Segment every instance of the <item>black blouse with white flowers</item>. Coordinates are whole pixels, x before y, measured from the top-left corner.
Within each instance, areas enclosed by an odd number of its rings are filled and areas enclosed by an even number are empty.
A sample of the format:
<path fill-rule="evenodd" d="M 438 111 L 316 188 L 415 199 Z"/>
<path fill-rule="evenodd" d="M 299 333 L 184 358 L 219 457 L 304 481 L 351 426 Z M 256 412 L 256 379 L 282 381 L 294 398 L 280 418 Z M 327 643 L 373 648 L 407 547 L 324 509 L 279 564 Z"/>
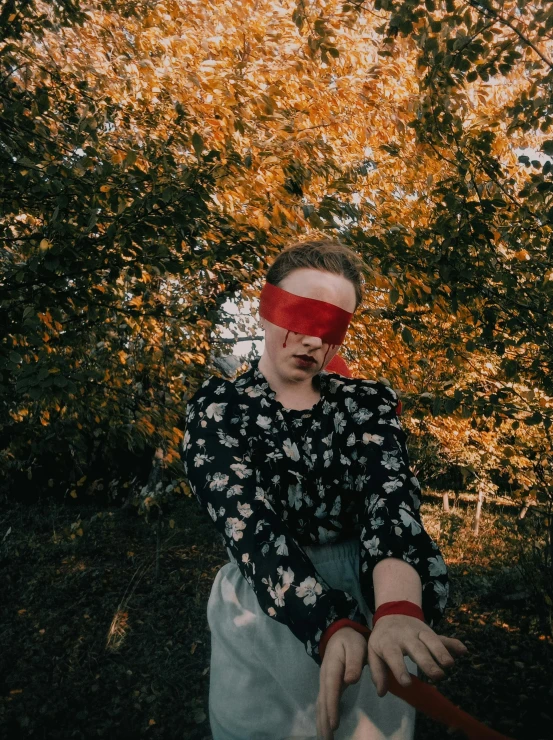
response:
<path fill-rule="evenodd" d="M 420 523 L 420 485 L 410 471 L 404 433 L 396 413 L 398 398 L 394 391 L 380 382 L 347 378 L 323 371 L 316 376 L 322 398 L 309 410 L 286 410 L 278 401 L 256 363 L 234 381 L 210 377 L 188 403 L 182 457 L 189 483 L 200 504 L 208 511 L 223 539 L 228 553 L 255 592 L 264 613 L 289 627 L 317 664 L 321 664 L 318 646 L 322 634 L 336 619 L 347 618 L 367 624 L 356 600 L 345 592 L 330 587 L 319 574 L 301 546 L 334 543 L 360 536 L 359 578 L 362 592 L 371 610 L 375 609 L 372 572 L 378 562 L 387 557 L 401 558 L 416 569 L 422 581 L 425 620 L 432 625 L 444 612 L 448 595 L 447 570 L 439 550 Z"/>

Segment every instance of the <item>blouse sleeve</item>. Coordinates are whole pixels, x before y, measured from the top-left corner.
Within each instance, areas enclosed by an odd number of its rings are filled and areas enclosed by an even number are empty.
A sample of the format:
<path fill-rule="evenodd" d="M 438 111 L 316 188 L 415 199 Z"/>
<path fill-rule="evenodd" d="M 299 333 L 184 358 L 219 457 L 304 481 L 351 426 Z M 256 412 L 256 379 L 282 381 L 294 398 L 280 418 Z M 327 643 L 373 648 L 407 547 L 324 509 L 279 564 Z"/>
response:
<path fill-rule="evenodd" d="M 376 608 L 372 575 L 375 567 L 382 559 L 389 557 L 401 559 L 413 566 L 422 580 L 422 606 L 426 622 L 431 625 L 439 621 L 445 610 L 449 591 L 446 565 L 438 547 L 425 530 L 420 517 L 421 490 L 417 479 L 410 470 L 405 434 L 397 416 L 398 397 L 396 393 L 384 384 L 364 381 L 360 389 L 359 398 L 360 411 L 355 415 L 362 426 L 358 433 L 361 439 L 359 461 L 366 466 L 362 482 L 365 497 L 361 508 L 360 577 L 361 589 L 372 612 Z"/>
<path fill-rule="evenodd" d="M 230 381 L 210 378 L 188 403 L 182 457 L 189 484 L 199 503 L 208 512 L 242 574 L 253 589 L 264 613 L 289 627 L 293 634 L 303 643 L 307 653 L 320 667 L 319 641 L 326 629 L 337 620 L 346 618 L 367 626 L 367 622 L 356 600 L 346 592 L 332 588 L 324 581 L 303 549 L 298 545 L 277 509 L 274 499 L 260 484 L 262 478 L 257 461 L 253 465 L 248 430 L 247 406 L 240 406 L 237 391 Z M 261 416 L 257 420 L 261 426 L 268 420 Z"/>

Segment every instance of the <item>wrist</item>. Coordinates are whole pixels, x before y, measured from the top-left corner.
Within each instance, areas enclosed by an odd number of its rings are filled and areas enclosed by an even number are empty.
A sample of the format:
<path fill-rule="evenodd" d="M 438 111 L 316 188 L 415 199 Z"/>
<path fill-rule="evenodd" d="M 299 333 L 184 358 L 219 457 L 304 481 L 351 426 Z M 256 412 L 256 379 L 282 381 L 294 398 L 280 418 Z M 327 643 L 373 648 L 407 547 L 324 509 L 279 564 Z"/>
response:
<path fill-rule="evenodd" d="M 342 628 L 349 627 L 363 635 L 368 637 L 372 631 L 367 627 L 358 622 L 346 618 L 335 621 L 331 626 L 326 629 L 319 642 L 319 652 L 321 659 L 324 659 L 324 654 L 328 643 L 331 637 Z"/>
<path fill-rule="evenodd" d="M 425 622 L 424 615 L 422 608 L 415 603 L 405 600 L 401 600 L 399 601 L 391 601 L 381 604 L 376 610 L 373 616 L 373 628 L 378 620 L 382 617 L 397 614 L 413 617 Z"/>

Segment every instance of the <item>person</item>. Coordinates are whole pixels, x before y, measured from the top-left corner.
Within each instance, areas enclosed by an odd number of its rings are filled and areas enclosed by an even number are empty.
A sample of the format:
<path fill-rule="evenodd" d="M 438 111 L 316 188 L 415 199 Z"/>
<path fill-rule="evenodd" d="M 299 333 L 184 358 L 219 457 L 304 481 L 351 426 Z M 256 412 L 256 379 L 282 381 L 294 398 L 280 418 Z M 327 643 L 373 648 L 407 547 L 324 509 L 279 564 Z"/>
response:
<path fill-rule="evenodd" d="M 206 613 L 211 634 L 209 717 L 214 740 L 412 740 L 416 710 L 387 690 L 393 680 L 406 687 L 419 668 L 431 679 L 439 680 L 466 648 L 460 641 L 439 635 L 431 628 L 445 611 L 448 594 L 447 569 L 438 547 L 425 530 L 420 517 L 420 486 L 409 467 L 406 437 L 397 415 L 399 399 L 394 390 L 379 381 L 352 378 L 325 370 L 338 351 L 354 313 L 362 301 L 362 261 L 338 241 L 321 238 L 293 244 L 278 255 L 267 274 L 260 301 L 260 321 L 266 337 L 262 357 L 234 380 L 209 377 L 188 402 L 182 456 L 186 476 L 199 503 L 209 514 L 226 547 L 230 560 L 216 573 Z"/>

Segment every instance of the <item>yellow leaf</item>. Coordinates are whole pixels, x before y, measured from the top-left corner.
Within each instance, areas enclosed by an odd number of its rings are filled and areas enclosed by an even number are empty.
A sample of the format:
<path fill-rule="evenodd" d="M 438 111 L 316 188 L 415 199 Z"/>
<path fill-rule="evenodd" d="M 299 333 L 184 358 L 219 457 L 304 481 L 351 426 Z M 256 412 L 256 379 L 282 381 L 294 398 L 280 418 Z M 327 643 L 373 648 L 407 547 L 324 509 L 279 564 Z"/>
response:
<path fill-rule="evenodd" d="M 78 535 L 80 537 L 84 536 L 83 535 L 83 530 L 82 528 L 78 528 L 76 531 L 76 535 Z"/>
<path fill-rule="evenodd" d="M 523 249 L 515 253 L 515 258 L 520 261 L 525 261 L 530 259 L 530 255 L 527 251 Z"/>
<path fill-rule="evenodd" d="M 149 722 L 149 726 L 152 726 L 156 724 L 156 723 L 155 719 L 150 719 Z"/>
<path fill-rule="evenodd" d="M 70 495 L 71 497 L 76 499 L 77 498 L 77 494 L 76 490 L 72 490 L 70 493 Z"/>
<path fill-rule="evenodd" d="M 169 526 L 172 530 L 173 529 L 175 525 L 175 522 L 172 518 L 169 522 Z"/>
<path fill-rule="evenodd" d="M 52 247 L 52 243 L 47 239 L 42 239 L 40 243 L 39 248 L 44 251 L 51 248 Z"/>

